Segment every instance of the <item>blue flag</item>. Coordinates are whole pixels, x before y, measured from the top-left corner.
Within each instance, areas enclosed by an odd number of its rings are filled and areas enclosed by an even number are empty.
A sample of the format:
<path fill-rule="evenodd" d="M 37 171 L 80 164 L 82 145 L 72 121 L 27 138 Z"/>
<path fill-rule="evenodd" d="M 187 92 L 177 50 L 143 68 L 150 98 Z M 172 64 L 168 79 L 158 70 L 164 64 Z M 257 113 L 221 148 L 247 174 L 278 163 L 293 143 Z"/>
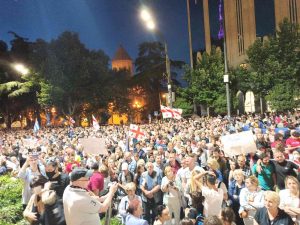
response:
<path fill-rule="evenodd" d="M 37 118 L 34 125 L 34 129 L 33 127 L 35 133 L 38 132 L 38 131 L 40 128 Z"/>

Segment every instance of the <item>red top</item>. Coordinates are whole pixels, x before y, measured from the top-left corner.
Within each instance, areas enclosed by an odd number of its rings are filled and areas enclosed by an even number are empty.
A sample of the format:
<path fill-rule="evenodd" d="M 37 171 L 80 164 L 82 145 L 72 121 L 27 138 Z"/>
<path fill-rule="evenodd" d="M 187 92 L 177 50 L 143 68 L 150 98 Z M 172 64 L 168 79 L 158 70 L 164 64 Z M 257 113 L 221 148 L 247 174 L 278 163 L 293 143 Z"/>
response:
<path fill-rule="evenodd" d="M 87 189 L 91 191 L 98 190 L 99 190 L 100 193 L 103 189 L 104 187 L 104 178 L 102 174 L 100 172 L 96 171 L 97 172 L 94 172 L 92 176 L 91 175 L 90 180 L 87 188 L 89 188 Z"/>

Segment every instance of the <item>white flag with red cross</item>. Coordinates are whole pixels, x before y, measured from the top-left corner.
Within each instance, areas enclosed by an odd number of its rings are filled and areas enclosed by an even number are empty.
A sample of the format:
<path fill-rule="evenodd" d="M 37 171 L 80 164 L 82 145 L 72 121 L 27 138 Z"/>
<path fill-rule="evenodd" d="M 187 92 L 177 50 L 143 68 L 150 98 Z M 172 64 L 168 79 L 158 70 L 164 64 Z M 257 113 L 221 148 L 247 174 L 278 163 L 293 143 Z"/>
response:
<path fill-rule="evenodd" d="M 94 116 L 95 115 L 92 115 L 92 119 L 93 127 L 95 130 L 99 130 L 100 128 L 99 124 L 97 120 Z"/>
<path fill-rule="evenodd" d="M 140 140 L 144 138 L 145 136 L 145 132 L 141 130 L 141 128 L 139 126 L 134 124 L 130 124 L 129 129 L 129 137 L 136 138 L 134 139 Z"/>
<path fill-rule="evenodd" d="M 161 105 L 161 109 L 162 115 L 164 119 L 169 118 L 180 119 L 182 118 L 181 114 L 182 116 L 182 109 L 176 108 L 171 108 Z"/>
<path fill-rule="evenodd" d="M 70 116 L 67 116 L 68 121 L 70 125 L 71 125 L 75 124 L 75 120 Z"/>

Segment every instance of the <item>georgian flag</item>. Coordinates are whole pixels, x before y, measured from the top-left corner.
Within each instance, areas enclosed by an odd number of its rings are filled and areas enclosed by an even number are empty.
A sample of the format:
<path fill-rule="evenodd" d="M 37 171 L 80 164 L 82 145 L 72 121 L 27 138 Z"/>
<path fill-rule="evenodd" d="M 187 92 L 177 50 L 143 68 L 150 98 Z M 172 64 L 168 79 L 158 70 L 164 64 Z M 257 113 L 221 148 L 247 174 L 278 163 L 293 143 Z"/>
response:
<path fill-rule="evenodd" d="M 100 128 L 99 124 L 97 120 L 94 116 L 93 114 L 92 117 L 93 127 L 95 130 L 99 130 Z"/>
<path fill-rule="evenodd" d="M 135 139 L 139 140 L 145 137 L 145 134 L 138 125 L 132 124 L 130 124 L 129 129 L 129 137 L 135 138 Z"/>
<path fill-rule="evenodd" d="M 161 105 L 161 109 L 162 115 L 164 119 L 169 118 L 180 119 L 182 118 L 181 113 L 182 115 L 182 109 L 171 108 Z"/>
<path fill-rule="evenodd" d="M 37 119 L 36 119 L 33 130 L 34 130 L 35 133 L 39 131 L 40 127 Z"/>
<path fill-rule="evenodd" d="M 75 120 L 70 116 L 68 117 L 67 117 L 69 122 L 71 125 L 75 124 Z"/>

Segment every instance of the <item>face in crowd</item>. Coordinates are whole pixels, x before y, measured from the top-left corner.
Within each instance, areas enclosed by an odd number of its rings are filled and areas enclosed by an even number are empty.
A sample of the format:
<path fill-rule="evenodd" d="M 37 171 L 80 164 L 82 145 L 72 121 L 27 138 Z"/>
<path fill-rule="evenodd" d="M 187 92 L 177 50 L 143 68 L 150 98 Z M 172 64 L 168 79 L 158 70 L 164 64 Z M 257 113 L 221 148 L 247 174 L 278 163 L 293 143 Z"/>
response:
<path fill-rule="evenodd" d="M 276 153 L 275 151 L 274 157 L 275 161 L 278 161 L 276 162 L 281 163 L 285 161 L 285 158 L 283 153 L 278 151 Z"/>

